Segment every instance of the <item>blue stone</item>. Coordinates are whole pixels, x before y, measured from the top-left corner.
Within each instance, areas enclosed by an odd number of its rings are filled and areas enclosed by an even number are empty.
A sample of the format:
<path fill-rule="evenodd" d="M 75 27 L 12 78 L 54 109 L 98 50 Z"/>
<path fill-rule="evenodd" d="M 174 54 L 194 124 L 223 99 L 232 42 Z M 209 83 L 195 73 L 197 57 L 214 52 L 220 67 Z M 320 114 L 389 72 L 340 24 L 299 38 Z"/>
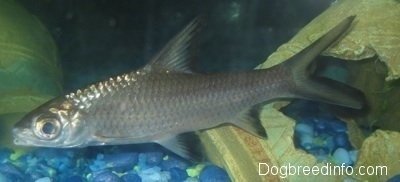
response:
<path fill-rule="evenodd" d="M 324 162 L 328 161 L 328 155 L 320 154 L 322 155 L 314 155 L 315 159 L 316 158 L 318 162 Z"/>
<path fill-rule="evenodd" d="M 9 181 L 6 176 L 4 176 L 1 172 L 0 175 L 0 182 L 9 182 Z"/>
<path fill-rule="evenodd" d="M 106 167 L 106 162 L 102 159 L 96 159 L 96 161 L 95 159 L 91 165 L 89 165 L 89 169 L 93 172 L 100 171 L 104 169 L 106 169 L 107 165 Z"/>
<path fill-rule="evenodd" d="M 337 147 L 334 141 L 334 138 L 331 136 L 330 136 L 325 139 L 325 143 L 324 147 L 328 152 L 329 154 L 333 152 Z"/>
<path fill-rule="evenodd" d="M 149 152 L 148 154 L 147 152 L 146 159 L 146 164 L 148 167 L 152 167 L 157 166 L 163 161 L 163 157 L 164 157 L 163 153 L 159 152 Z"/>
<path fill-rule="evenodd" d="M 312 135 L 306 134 L 302 134 L 304 135 L 300 135 L 299 142 L 301 147 L 306 150 L 310 149 L 313 147 L 313 143 L 314 137 Z"/>
<path fill-rule="evenodd" d="M 138 175 L 141 177 L 142 181 L 167 181 L 169 177 L 170 176 L 166 173 L 168 172 L 162 172 L 160 167 L 156 166 L 154 167 L 148 168 L 144 170 L 138 172 Z"/>
<path fill-rule="evenodd" d="M 318 132 L 324 132 L 326 130 L 327 126 L 326 122 L 320 121 L 316 121 L 314 124 L 315 130 Z"/>
<path fill-rule="evenodd" d="M 180 158 L 173 155 L 169 155 L 167 159 L 162 161 L 161 166 L 162 170 L 167 171 L 172 168 L 177 168 L 185 170 L 187 169 L 189 165 L 188 164 L 186 161 Z"/>
<path fill-rule="evenodd" d="M 171 181 L 177 182 L 181 182 L 185 181 L 185 180 L 188 176 L 186 171 L 182 169 L 174 167 L 174 168 L 169 169 L 170 174 L 171 178 Z"/>
<path fill-rule="evenodd" d="M 24 181 L 25 177 L 23 173 L 12 164 L 10 163 L 1 163 L 0 166 L 0 173 L 4 176 L 11 181 Z"/>
<path fill-rule="evenodd" d="M 36 170 L 41 173 L 41 174 L 43 177 L 46 176 L 50 176 L 51 174 L 52 173 L 56 171 L 56 170 L 48 165 L 46 164 L 48 163 L 43 162 L 42 163 L 38 163 L 37 167 L 34 169 Z"/>
<path fill-rule="evenodd" d="M 316 155 L 328 155 L 328 150 L 327 152 L 326 148 L 320 147 L 315 147 L 311 148 L 308 152 L 311 154 Z"/>
<path fill-rule="evenodd" d="M 350 152 L 349 150 L 350 160 L 352 161 L 353 165 L 357 160 L 359 152 L 358 150 L 351 150 Z"/>
<path fill-rule="evenodd" d="M 0 150 L 0 162 L 3 162 L 8 161 L 8 160 L 10 156 L 13 152 L 11 149 L 7 148 L 5 148 L 1 147 Z"/>
<path fill-rule="evenodd" d="M 36 182 L 51 182 L 52 180 L 48 177 L 42 177 L 44 178 L 40 178 L 36 180 L 34 181 Z"/>
<path fill-rule="evenodd" d="M 313 134 L 314 136 L 314 130 L 312 124 L 311 126 L 307 124 L 303 123 L 297 123 L 295 127 L 295 132 L 300 135 L 302 135 L 307 134 L 312 136 Z"/>
<path fill-rule="evenodd" d="M 400 182 L 400 174 L 398 174 L 394 176 L 387 180 L 387 182 Z"/>
<path fill-rule="evenodd" d="M 137 174 L 131 173 L 129 173 L 121 177 L 123 182 L 140 182 L 142 181 L 140 176 Z"/>
<path fill-rule="evenodd" d="M 104 157 L 103 159 L 107 166 L 111 166 L 111 169 L 118 172 L 122 172 L 127 171 L 134 168 L 133 167 L 138 163 L 138 153 L 129 152 L 125 153 L 121 153 L 109 154 L 104 155 Z"/>
<path fill-rule="evenodd" d="M 307 151 L 307 152 L 313 155 L 317 158 L 318 162 L 320 162 L 327 161 L 328 159 L 328 154 L 329 154 L 327 149 L 323 147 L 314 147 Z"/>
<path fill-rule="evenodd" d="M 138 160 L 138 165 L 142 168 L 144 168 L 146 165 L 146 159 L 147 155 L 144 153 L 139 153 Z"/>
<path fill-rule="evenodd" d="M 94 177 L 93 182 L 120 182 L 121 180 L 118 176 L 110 171 L 106 170 L 108 171 L 104 171 L 100 173 L 99 173 Z"/>
<path fill-rule="evenodd" d="M 63 181 L 65 182 L 85 182 L 85 180 L 80 176 L 75 175 L 75 176 L 68 177 L 68 178 Z"/>
<path fill-rule="evenodd" d="M 335 118 L 335 119 L 328 121 L 330 130 L 337 132 L 335 133 L 343 132 L 347 132 L 347 127 L 346 123 L 340 120 Z"/>
<path fill-rule="evenodd" d="M 338 148 L 334 151 L 333 156 L 338 165 L 344 164 L 345 165 L 350 165 L 352 164 L 349 153 L 346 149 L 342 148 Z"/>
<path fill-rule="evenodd" d="M 78 152 L 75 152 L 71 149 L 67 149 L 49 148 L 38 148 L 38 149 L 34 151 L 34 155 L 38 158 L 45 160 L 47 162 L 49 162 L 49 164 L 57 160 L 54 159 L 61 160 L 68 162 L 74 158 L 77 153 Z"/>
<path fill-rule="evenodd" d="M 27 171 L 26 174 L 29 179 L 32 179 L 29 181 L 32 181 L 43 177 L 44 175 L 43 173 L 45 172 L 38 170 L 29 170 L 31 171 Z"/>
<path fill-rule="evenodd" d="M 308 125 L 308 127 L 312 128 L 314 131 L 313 127 L 314 129 L 314 126 L 316 118 L 314 117 L 307 116 L 307 117 L 302 118 L 296 121 L 298 122 L 295 124 L 299 125 L 297 124 L 303 124 Z"/>
<path fill-rule="evenodd" d="M 226 171 L 223 169 L 217 166 L 213 165 L 209 165 L 205 167 L 204 167 L 199 176 L 199 181 L 202 182 L 229 182 L 231 181 Z"/>
<path fill-rule="evenodd" d="M 338 147 L 344 148 L 346 149 L 350 149 L 351 147 L 351 145 L 349 141 L 347 133 L 341 133 L 337 134 L 334 138 L 334 142 L 337 148 Z"/>
<path fill-rule="evenodd" d="M 72 176 L 82 174 L 86 172 L 90 172 L 88 168 L 89 164 L 88 164 L 90 160 L 86 160 L 82 158 L 83 154 L 79 158 L 75 157 L 82 149 L 71 150 L 67 149 L 64 151 L 56 150 L 60 152 L 60 156 L 51 155 L 55 158 L 46 158 L 44 159 L 40 158 L 37 160 L 42 161 L 35 164 L 36 168 L 31 171 L 36 171 L 41 173 L 41 176 L 49 176 L 54 177 L 53 181 L 64 181 L 72 177 Z M 74 181 L 79 181 L 77 176 Z M 80 181 L 83 180 L 82 176 Z"/>

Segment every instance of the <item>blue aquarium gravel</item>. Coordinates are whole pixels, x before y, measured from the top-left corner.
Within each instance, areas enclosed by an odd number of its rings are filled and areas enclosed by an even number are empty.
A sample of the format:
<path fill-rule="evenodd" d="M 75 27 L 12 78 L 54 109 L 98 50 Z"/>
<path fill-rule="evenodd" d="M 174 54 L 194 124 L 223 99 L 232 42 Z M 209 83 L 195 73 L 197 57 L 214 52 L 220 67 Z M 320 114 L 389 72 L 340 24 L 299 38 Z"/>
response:
<path fill-rule="evenodd" d="M 214 165 L 209 165 L 205 166 L 200 174 L 199 178 L 200 182 L 218 182 L 229 181 L 228 175 L 226 172 L 226 171 L 219 167 Z"/>
<path fill-rule="evenodd" d="M 133 173 L 128 173 L 122 176 L 122 181 L 125 182 L 140 182 L 142 181 L 141 177 L 137 174 Z"/>
<path fill-rule="evenodd" d="M 118 182 L 122 181 L 118 175 L 114 173 L 110 170 L 106 170 L 96 173 L 92 181 L 95 182 Z"/>
<path fill-rule="evenodd" d="M 296 123 L 294 137 L 296 147 L 300 148 L 313 155 L 317 158 L 319 162 L 332 162 L 338 165 L 344 164 L 345 165 L 352 165 L 356 162 L 358 154 L 358 150 L 354 149 L 348 138 L 348 132 L 346 124 L 331 113 L 324 106 L 326 105 L 310 101 L 296 100 L 281 110 L 283 113 L 296 120 Z"/>
<path fill-rule="evenodd" d="M 168 170 L 170 173 L 171 177 L 171 181 L 181 182 L 188 178 L 187 172 L 185 170 L 175 167 L 173 167 Z"/>
<path fill-rule="evenodd" d="M 388 180 L 386 181 L 389 182 L 400 182 L 400 174 L 394 176 Z"/>
<path fill-rule="evenodd" d="M 163 158 L 165 159 L 163 161 L 162 159 L 161 166 L 162 170 L 168 171 L 169 170 L 173 168 L 177 168 L 180 169 L 185 170 L 189 167 L 189 163 L 186 161 L 180 159 L 180 158 L 173 155 Z"/>
<path fill-rule="evenodd" d="M 23 182 L 27 181 L 44 182 L 52 182 L 56 181 L 67 182 L 84 182 L 88 181 L 97 182 L 149 182 L 154 181 L 165 182 L 169 181 L 184 182 L 213 181 L 230 182 L 229 177 L 225 170 L 217 166 L 209 164 L 205 167 L 206 164 L 194 164 L 164 150 L 143 150 L 136 147 L 124 146 L 93 147 L 78 149 L 67 149 L 37 148 L 31 151 L 16 157 L 12 150 L 4 148 L 0 148 L 0 182 Z"/>

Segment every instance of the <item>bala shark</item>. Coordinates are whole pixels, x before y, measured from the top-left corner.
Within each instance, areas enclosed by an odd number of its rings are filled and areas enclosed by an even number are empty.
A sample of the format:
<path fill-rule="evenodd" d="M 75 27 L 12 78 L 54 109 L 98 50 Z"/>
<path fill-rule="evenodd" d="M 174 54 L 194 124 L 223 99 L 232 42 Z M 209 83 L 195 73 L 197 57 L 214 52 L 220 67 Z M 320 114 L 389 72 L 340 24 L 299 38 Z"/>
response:
<path fill-rule="evenodd" d="M 107 79 L 70 94 L 58 97 L 46 103 L 29 113 L 19 122 L 15 126 L 13 130 L 15 144 L 19 145 L 53 147 L 80 147 L 102 145 L 113 145 L 143 143 L 157 143 L 185 158 L 192 159 L 194 154 L 191 148 L 186 146 L 184 133 L 212 128 L 224 124 L 233 124 L 258 137 L 266 138 L 266 133 L 263 127 L 256 118 L 250 116 L 250 111 L 253 106 L 269 100 L 283 98 L 297 98 L 315 100 L 342 106 L 359 109 L 363 104 L 349 94 L 331 85 L 314 79 L 309 68 L 315 57 L 325 50 L 349 28 L 355 17 L 351 16 L 345 19 L 312 44 L 284 62 L 267 69 L 230 73 L 199 74 L 191 72 L 188 66 L 188 48 L 198 24 L 196 20 L 192 22 L 178 34 L 145 66 L 138 70 Z"/>

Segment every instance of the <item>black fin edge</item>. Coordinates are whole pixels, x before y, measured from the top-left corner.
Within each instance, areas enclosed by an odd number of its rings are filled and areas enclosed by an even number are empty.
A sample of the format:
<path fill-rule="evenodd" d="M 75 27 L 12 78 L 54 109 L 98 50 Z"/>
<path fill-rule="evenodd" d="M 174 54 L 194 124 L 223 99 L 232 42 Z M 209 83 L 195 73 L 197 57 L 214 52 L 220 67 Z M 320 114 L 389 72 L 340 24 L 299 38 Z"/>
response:
<path fill-rule="evenodd" d="M 192 162 L 200 162 L 204 160 L 205 156 L 202 149 L 202 145 L 198 135 L 194 132 L 185 132 L 187 133 L 182 133 L 172 137 L 164 138 L 155 142 L 167 149 L 172 153 L 176 154 L 176 155 L 181 157 L 184 159 L 190 160 Z"/>
<path fill-rule="evenodd" d="M 233 122 L 231 123 L 234 125 L 244 130 L 257 137 L 262 139 L 266 139 L 267 138 L 267 134 L 265 128 L 262 126 L 261 121 L 259 117 L 259 115 L 261 107 L 253 107 L 243 112 L 242 111 L 239 117 L 239 121 Z"/>
<path fill-rule="evenodd" d="M 169 41 L 151 60 L 143 69 L 147 71 L 167 71 L 188 73 L 192 73 L 189 67 L 189 63 L 190 63 L 189 59 L 191 58 L 190 54 L 188 50 L 191 45 L 192 40 L 195 35 L 199 30 L 199 26 L 202 25 L 203 20 L 203 16 L 198 16 L 193 20 L 182 30 Z"/>

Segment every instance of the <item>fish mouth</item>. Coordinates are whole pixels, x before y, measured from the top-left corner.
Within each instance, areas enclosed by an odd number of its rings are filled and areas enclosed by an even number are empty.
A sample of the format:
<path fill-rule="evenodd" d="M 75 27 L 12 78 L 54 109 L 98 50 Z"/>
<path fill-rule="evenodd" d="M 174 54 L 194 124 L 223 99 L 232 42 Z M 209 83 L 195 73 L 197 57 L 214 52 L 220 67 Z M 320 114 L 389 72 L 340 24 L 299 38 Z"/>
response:
<path fill-rule="evenodd" d="M 13 128 L 13 130 L 12 131 L 14 140 L 13 141 L 15 145 L 24 146 L 47 147 L 52 147 L 45 141 L 43 141 L 37 138 L 33 133 L 33 132 L 26 128 Z"/>
<path fill-rule="evenodd" d="M 12 133 L 13 133 L 14 143 L 16 145 L 28 146 L 32 146 L 32 143 L 30 142 L 29 141 L 33 139 L 35 136 L 33 136 L 33 133 L 27 129 L 23 128 L 13 128 Z"/>

